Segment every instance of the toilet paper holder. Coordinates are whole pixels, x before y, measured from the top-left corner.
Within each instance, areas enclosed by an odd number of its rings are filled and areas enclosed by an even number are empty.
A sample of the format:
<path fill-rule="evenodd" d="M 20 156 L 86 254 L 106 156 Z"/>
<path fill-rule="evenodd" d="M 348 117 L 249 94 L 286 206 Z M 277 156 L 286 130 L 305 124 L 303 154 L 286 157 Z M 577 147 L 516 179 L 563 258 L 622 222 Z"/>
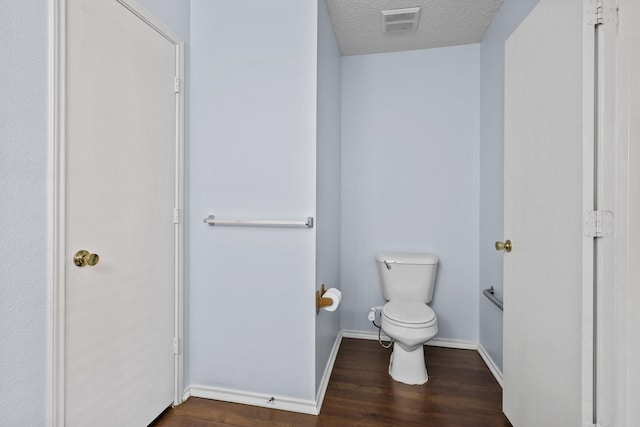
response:
<path fill-rule="evenodd" d="M 325 285 L 323 284 L 322 283 L 320 291 L 316 291 L 316 314 L 319 314 L 319 312 L 321 308 L 330 306 L 333 304 L 333 300 L 329 298 L 323 298 L 323 296 L 326 292 Z"/>

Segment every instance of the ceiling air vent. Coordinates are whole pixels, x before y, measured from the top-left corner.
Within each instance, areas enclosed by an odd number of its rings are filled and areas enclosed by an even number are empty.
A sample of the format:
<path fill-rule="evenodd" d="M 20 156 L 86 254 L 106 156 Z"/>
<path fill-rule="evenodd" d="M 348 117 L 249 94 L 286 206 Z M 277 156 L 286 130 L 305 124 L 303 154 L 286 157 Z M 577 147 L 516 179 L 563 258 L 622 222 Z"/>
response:
<path fill-rule="evenodd" d="M 385 10 L 381 12 L 382 22 L 382 32 L 386 34 L 417 31 L 420 13 L 420 7 L 414 7 L 412 8 L 405 8 L 401 9 Z"/>

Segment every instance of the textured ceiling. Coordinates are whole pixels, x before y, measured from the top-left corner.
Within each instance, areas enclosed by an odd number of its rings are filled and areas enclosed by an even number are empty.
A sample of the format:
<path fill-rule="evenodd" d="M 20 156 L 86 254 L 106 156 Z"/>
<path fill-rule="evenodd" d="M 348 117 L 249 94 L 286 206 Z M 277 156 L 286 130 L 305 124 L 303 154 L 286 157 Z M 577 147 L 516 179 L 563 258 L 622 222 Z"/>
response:
<path fill-rule="evenodd" d="M 479 43 L 504 0 L 327 0 L 327 3 L 342 55 L 353 55 L 441 47 L 474 43 Z M 381 10 L 415 7 L 421 6 L 419 28 L 413 33 L 383 34 L 381 28 Z"/>

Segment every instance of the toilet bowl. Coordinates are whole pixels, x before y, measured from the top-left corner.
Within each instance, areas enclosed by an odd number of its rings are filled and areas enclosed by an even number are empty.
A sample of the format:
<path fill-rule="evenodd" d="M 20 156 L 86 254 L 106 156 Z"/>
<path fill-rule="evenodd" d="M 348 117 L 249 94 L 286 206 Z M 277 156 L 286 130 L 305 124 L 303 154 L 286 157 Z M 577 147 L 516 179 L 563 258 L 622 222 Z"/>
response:
<path fill-rule="evenodd" d="M 382 310 L 381 327 L 386 335 L 393 339 L 393 352 L 390 359 L 389 372 L 393 379 L 400 382 L 413 385 L 425 384 L 428 380 L 428 375 L 425 362 L 423 345 L 438 333 L 437 318 L 434 312 L 430 307 L 423 303 L 407 299 L 395 299 L 386 303 Z"/>
<path fill-rule="evenodd" d="M 420 253 L 379 253 L 376 258 L 381 281 L 382 295 L 388 302 L 383 306 L 380 326 L 386 335 L 393 339 L 393 352 L 390 359 L 389 373 L 394 380 L 408 384 L 424 384 L 428 379 L 424 355 L 423 345 L 438 333 L 436 313 L 426 304 L 432 302 L 437 268 L 439 261 L 436 255 Z"/>

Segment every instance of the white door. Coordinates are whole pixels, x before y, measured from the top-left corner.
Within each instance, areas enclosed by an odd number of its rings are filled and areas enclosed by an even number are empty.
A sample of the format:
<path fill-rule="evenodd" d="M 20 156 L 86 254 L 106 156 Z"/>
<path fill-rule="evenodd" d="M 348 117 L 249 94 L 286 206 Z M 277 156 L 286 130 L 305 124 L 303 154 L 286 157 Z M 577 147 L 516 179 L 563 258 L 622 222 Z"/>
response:
<path fill-rule="evenodd" d="M 638 23 L 640 19 L 640 5 L 637 1 L 625 0 L 621 9 L 622 32 L 627 35 L 626 45 L 623 51 L 628 57 L 627 69 L 620 67 L 620 72 L 625 78 L 626 82 L 621 87 L 627 97 L 620 95 L 627 103 L 626 108 L 622 108 L 626 115 L 620 126 L 628 153 L 621 156 L 623 160 L 628 155 L 628 166 L 627 184 L 621 186 L 625 191 L 620 195 L 620 199 L 628 198 L 628 203 L 625 217 L 627 241 L 621 241 L 627 247 L 621 251 L 625 255 L 625 259 L 621 264 L 621 281 L 626 281 L 623 294 L 619 296 L 621 304 L 626 303 L 626 307 L 620 311 L 626 315 L 620 328 L 620 335 L 617 344 L 620 380 L 618 384 L 619 391 L 614 395 L 618 398 L 618 422 L 625 421 L 627 426 L 640 426 L 640 407 L 638 400 L 640 393 L 640 264 L 640 171 L 640 78 L 640 27 Z"/>
<path fill-rule="evenodd" d="M 593 29 L 585 25 L 582 0 L 542 0 L 506 42 L 505 55 L 505 199 L 504 239 L 511 239 L 513 250 L 504 254 L 504 386 L 503 409 L 510 421 L 517 427 L 537 426 L 558 427 L 579 426 L 590 419 L 592 368 L 592 333 L 593 239 L 583 234 L 583 212 L 593 208 L 593 98 Z"/>
<path fill-rule="evenodd" d="M 615 217 L 615 229 L 611 238 L 598 240 L 598 262 L 602 280 L 599 284 L 598 341 L 598 423 L 607 426 L 640 427 L 640 287 L 640 146 L 640 33 L 640 2 L 636 0 L 608 0 L 604 2 L 605 25 L 601 28 L 605 59 L 603 65 L 604 109 L 603 126 L 607 144 L 601 149 L 600 173 L 602 177 L 602 190 L 599 194 L 602 209 L 613 209 Z"/>
<path fill-rule="evenodd" d="M 144 426 L 174 402 L 175 372 L 174 338 L 176 275 L 176 226 L 173 220 L 177 197 L 177 104 L 174 82 L 178 66 L 177 45 L 117 0 L 66 0 L 66 140 L 65 223 L 66 229 L 64 426 Z M 74 264 L 74 254 L 80 249 L 99 255 L 98 264 L 80 267 Z"/>

